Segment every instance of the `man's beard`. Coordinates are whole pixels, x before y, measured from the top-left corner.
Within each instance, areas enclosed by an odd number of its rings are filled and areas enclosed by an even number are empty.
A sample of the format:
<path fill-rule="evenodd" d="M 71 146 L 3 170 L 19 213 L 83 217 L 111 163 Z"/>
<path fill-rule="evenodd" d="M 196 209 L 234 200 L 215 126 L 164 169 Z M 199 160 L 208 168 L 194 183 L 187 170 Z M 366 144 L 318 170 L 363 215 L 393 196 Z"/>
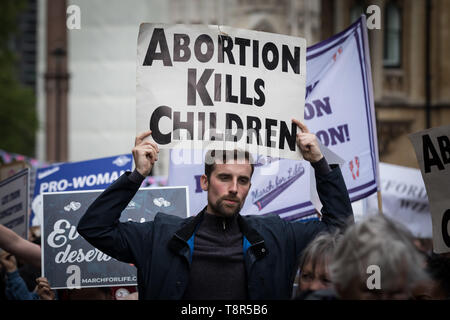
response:
<path fill-rule="evenodd" d="M 241 207 L 241 203 L 237 197 L 226 196 L 219 199 L 213 204 L 211 203 L 210 205 L 213 210 L 221 216 L 226 217 L 231 217 L 240 212 Z M 237 202 L 234 208 L 225 204 L 225 200 L 230 200 L 235 201 Z"/>

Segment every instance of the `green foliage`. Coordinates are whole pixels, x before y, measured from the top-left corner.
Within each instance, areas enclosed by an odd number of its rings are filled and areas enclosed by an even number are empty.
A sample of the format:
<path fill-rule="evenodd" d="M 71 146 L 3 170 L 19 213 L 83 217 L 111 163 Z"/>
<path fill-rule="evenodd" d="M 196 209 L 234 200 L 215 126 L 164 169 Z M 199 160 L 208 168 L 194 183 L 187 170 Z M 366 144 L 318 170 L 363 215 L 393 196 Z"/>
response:
<path fill-rule="evenodd" d="M 6 151 L 30 156 L 34 156 L 35 140 L 35 135 L 38 127 L 38 123 L 35 102 L 35 95 L 33 90 L 22 85 L 19 81 L 17 75 L 16 58 L 11 48 L 12 37 L 17 31 L 17 21 L 18 15 L 25 7 L 25 1 L 5 0 L 7 1 L 0 1 L 0 41 L 0 148 Z"/>

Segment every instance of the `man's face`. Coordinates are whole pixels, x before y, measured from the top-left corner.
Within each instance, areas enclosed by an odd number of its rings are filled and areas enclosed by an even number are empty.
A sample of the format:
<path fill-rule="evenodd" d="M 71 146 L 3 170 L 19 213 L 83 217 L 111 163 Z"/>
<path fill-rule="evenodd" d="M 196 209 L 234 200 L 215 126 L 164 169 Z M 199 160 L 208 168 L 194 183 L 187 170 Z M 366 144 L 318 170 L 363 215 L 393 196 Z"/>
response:
<path fill-rule="evenodd" d="M 204 191 L 208 191 L 208 202 L 207 211 L 212 214 L 224 217 L 230 217 L 239 212 L 243 205 L 251 185 L 251 165 L 248 163 L 237 163 L 230 162 L 223 164 L 216 164 L 214 169 L 211 174 L 209 182 L 206 175 L 201 176 L 201 186 Z"/>

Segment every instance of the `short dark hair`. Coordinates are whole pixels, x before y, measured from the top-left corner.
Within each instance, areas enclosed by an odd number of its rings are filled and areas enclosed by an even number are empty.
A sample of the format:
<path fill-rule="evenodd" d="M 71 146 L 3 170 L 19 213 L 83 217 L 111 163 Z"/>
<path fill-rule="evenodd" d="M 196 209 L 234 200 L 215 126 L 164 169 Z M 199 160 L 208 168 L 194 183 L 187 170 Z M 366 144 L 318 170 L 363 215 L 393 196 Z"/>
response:
<path fill-rule="evenodd" d="M 441 288 L 444 292 L 446 296 L 446 299 L 450 299 L 450 276 L 449 272 L 450 268 L 450 258 L 442 255 L 434 254 L 428 257 L 427 266 L 427 271 L 428 273 L 434 281 L 438 282 Z"/>
<path fill-rule="evenodd" d="M 254 163 L 251 154 L 247 151 L 235 149 L 233 150 L 210 150 L 206 152 L 205 159 L 205 174 L 209 181 L 211 174 L 214 170 L 217 163 L 225 163 L 230 160 L 239 161 L 245 160 L 250 164 L 251 168 L 251 173 L 250 178 L 253 174 L 254 170 Z"/>

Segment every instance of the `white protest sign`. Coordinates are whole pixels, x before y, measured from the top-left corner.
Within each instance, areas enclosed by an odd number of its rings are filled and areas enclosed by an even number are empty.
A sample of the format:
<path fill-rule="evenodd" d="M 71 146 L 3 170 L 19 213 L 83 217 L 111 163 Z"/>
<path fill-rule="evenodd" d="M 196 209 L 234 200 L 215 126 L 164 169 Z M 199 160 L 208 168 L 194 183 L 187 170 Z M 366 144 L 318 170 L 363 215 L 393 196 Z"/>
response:
<path fill-rule="evenodd" d="M 27 168 L 0 182 L 0 224 L 11 229 L 22 238 L 27 239 L 28 235 L 28 222 L 29 200 L 29 169 Z"/>
<path fill-rule="evenodd" d="M 292 122 L 292 117 L 303 122 L 306 78 L 306 41 L 302 38 L 233 28 L 224 26 L 144 24 L 140 25 L 137 56 L 137 94 L 136 129 L 138 133 L 151 129 L 154 141 L 162 148 L 207 149 L 230 149 L 239 148 L 257 154 L 281 158 L 302 159 L 295 143 L 297 128 Z"/>
<path fill-rule="evenodd" d="M 429 199 L 432 218 L 433 232 L 433 251 L 438 254 L 443 253 L 450 252 L 450 168 L 450 125 L 447 125 L 418 132 L 408 135 L 414 147 Z"/>
<path fill-rule="evenodd" d="M 415 237 L 422 238 L 432 238 L 432 225 L 428 199 L 425 186 L 420 170 L 412 168 L 385 163 L 380 162 L 380 178 L 383 214 L 397 221 L 407 227 Z M 370 214 L 378 214 L 378 202 L 377 195 L 375 194 L 367 198 L 367 212 Z"/>

